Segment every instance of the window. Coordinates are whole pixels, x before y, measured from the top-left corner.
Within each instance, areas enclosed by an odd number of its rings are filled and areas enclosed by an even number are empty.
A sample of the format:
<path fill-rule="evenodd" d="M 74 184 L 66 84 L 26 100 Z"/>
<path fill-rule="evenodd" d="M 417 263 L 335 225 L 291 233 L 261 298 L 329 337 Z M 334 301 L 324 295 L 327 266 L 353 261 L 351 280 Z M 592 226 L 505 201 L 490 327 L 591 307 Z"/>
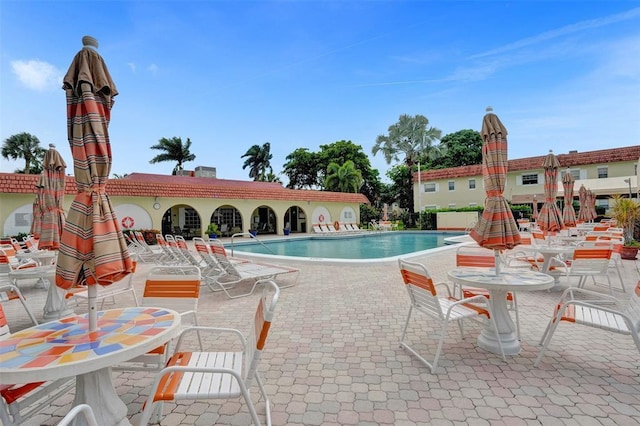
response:
<path fill-rule="evenodd" d="M 455 208 L 456 206 L 456 204 L 454 203 L 449 203 L 448 206 L 448 208 Z"/>
<path fill-rule="evenodd" d="M 451 191 L 455 190 L 455 182 L 453 181 L 449 181 L 448 183 L 448 187 L 449 191 Z"/>
<path fill-rule="evenodd" d="M 569 171 L 575 180 L 579 180 L 580 178 L 580 170 L 578 169 L 570 169 Z M 562 170 L 561 173 L 560 178 L 560 182 L 563 179 L 567 172 L 566 170 Z"/>
<path fill-rule="evenodd" d="M 529 185 L 538 184 L 538 174 L 523 174 L 522 177 L 522 184 L 525 185 Z"/>
<path fill-rule="evenodd" d="M 469 179 L 469 189 L 476 189 L 476 180 L 474 179 Z"/>
<path fill-rule="evenodd" d="M 436 192 L 436 183 L 427 183 L 425 184 L 424 185 L 424 192 Z"/>
<path fill-rule="evenodd" d="M 607 178 L 608 176 L 608 167 L 604 166 L 605 167 L 598 167 L 597 170 L 597 176 L 599 179 L 602 178 Z"/>
<path fill-rule="evenodd" d="M 474 202 L 470 202 L 469 205 L 469 207 L 477 207 L 478 204 Z"/>

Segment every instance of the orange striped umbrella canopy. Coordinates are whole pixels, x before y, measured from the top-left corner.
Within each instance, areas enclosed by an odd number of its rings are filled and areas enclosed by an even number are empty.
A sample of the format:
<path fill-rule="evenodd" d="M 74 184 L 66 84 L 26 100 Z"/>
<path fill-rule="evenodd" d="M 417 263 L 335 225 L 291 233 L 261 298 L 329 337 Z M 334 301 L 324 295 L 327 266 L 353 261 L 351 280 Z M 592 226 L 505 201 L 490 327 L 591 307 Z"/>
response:
<path fill-rule="evenodd" d="M 56 286 L 67 289 L 76 284 L 89 284 L 90 293 L 95 284 L 107 285 L 120 280 L 133 271 L 133 264 L 110 201 L 106 193 L 106 186 L 112 163 L 111 150 L 108 130 L 113 99 L 118 93 L 104 61 L 97 51 L 97 41 L 91 37 L 84 36 L 82 50 L 76 54 L 63 81 L 63 88 L 66 92 L 68 136 L 72 152 L 77 192 L 69 211 L 62 235 L 56 271 Z M 90 306 L 90 325 L 92 312 L 95 308 Z"/>
<path fill-rule="evenodd" d="M 575 179 L 571 173 L 570 169 L 567 169 L 562 179 L 564 192 L 564 205 L 562 213 L 563 213 L 563 222 L 566 227 L 576 227 L 576 214 L 573 206 L 574 190 L 574 185 Z"/>
<path fill-rule="evenodd" d="M 543 162 L 544 176 L 545 180 L 544 187 L 545 201 L 540 211 L 537 221 L 539 228 L 543 231 L 553 232 L 561 230 L 563 227 L 562 213 L 556 203 L 556 199 L 558 188 L 557 176 L 560 165 L 556 157 L 551 150 Z"/>
<path fill-rule="evenodd" d="M 64 197 L 66 164 L 62 157 L 53 144 L 50 144 L 48 150 L 45 154 L 43 162 L 44 169 L 41 177 L 42 181 L 42 189 L 43 199 L 41 204 L 42 212 L 41 236 L 38 247 L 42 249 L 58 250 L 60 246 L 60 237 L 65 221 L 65 216 L 62 203 Z"/>
<path fill-rule="evenodd" d="M 581 221 L 586 222 L 590 220 L 591 216 L 588 210 L 587 201 L 587 189 L 582 184 L 578 192 L 579 203 L 579 207 L 578 220 Z"/>
<path fill-rule="evenodd" d="M 483 119 L 481 134 L 483 141 L 482 151 L 483 155 L 482 171 L 486 196 L 484 210 L 478 222 L 469 234 L 480 246 L 497 250 L 510 249 L 521 244 L 520 234 L 509 205 L 503 195 L 507 172 L 507 130 L 503 125 L 497 115 L 492 112 L 492 108 L 489 107 Z"/>

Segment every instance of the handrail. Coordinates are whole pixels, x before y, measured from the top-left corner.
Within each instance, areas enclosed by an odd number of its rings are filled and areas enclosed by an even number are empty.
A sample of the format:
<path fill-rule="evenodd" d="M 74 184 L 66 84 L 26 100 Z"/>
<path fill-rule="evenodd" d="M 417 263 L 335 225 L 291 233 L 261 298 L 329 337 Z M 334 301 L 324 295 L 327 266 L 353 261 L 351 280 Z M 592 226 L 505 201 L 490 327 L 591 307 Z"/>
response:
<path fill-rule="evenodd" d="M 238 236 L 242 236 L 244 237 L 248 236 L 252 239 L 254 239 L 263 246 L 266 250 L 275 255 L 275 253 L 254 235 L 249 232 L 240 232 L 242 233 L 237 233 L 232 235 L 231 238 L 231 256 L 235 255 L 234 254 L 234 237 Z"/>

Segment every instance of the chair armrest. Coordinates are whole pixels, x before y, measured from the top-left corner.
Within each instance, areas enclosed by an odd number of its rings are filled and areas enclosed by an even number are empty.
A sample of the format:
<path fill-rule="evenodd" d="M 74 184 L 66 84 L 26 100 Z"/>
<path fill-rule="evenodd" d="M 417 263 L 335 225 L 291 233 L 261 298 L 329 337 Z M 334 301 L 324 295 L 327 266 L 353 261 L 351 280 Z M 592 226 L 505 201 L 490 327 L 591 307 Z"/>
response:
<path fill-rule="evenodd" d="M 243 349 L 246 345 L 246 339 L 242 333 L 238 329 L 224 328 L 215 327 L 199 326 L 192 326 L 184 329 L 179 333 L 178 338 L 174 352 L 178 352 L 181 346 L 183 339 L 187 334 L 204 332 L 214 334 L 235 334 L 239 339 L 242 344 Z"/>
<path fill-rule="evenodd" d="M 632 324 L 631 318 L 626 314 L 620 310 L 615 309 L 611 309 L 600 305 L 589 303 L 585 301 L 575 300 L 569 300 L 561 305 L 558 310 L 558 315 L 565 310 L 568 306 L 572 305 L 577 306 L 581 306 L 596 309 L 599 311 L 619 315 L 626 319 L 628 322 L 628 324 Z"/>
<path fill-rule="evenodd" d="M 563 303 L 566 301 L 582 301 L 574 298 L 574 293 L 581 294 L 587 296 L 593 296 L 595 299 L 588 299 L 590 303 L 613 303 L 619 305 L 620 301 L 616 297 L 609 295 L 597 292 L 590 290 L 577 287 L 569 287 L 562 294 L 558 303 Z"/>
<path fill-rule="evenodd" d="M 444 282 L 442 282 L 434 284 L 434 287 L 442 287 L 446 288 L 447 293 L 448 297 L 451 297 L 452 295 L 451 290 L 448 284 Z M 455 283 L 454 284 L 455 286 Z"/>

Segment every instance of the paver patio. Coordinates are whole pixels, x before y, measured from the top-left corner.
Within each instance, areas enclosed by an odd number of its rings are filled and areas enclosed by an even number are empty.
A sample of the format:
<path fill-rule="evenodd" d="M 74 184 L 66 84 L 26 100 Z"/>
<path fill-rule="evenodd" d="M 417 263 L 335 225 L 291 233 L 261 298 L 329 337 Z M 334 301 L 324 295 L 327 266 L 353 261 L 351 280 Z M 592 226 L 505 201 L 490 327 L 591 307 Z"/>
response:
<path fill-rule="evenodd" d="M 272 420 L 274 425 L 381 425 L 466 424 L 631 425 L 640 424 L 640 355 L 630 337 L 579 326 L 561 324 L 539 368 L 532 367 L 539 350 L 538 343 L 561 292 L 524 292 L 518 295 L 522 337 L 522 351 L 503 362 L 500 357 L 477 347 L 475 343 L 479 328 L 471 322 L 465 327 L 466 338 L 462 341 L 456 328 L 451 328 L 435 375 L 397 344 L 409 306 L 396 261 L 360 264 L 295 263 L 301 270 L 297 285 L 282 291 L 261 367 L 262 374 L 272 401 Z M 162 425 L 249 424 L 250 420 L 245 404 L 238 402 L 211 401 L 166 403 Z M 199 320 L 202 325 L 228 326 L 247 331 L 258 300 L 258 295 L 232 300 L 203 286 L 199 306 Z M 117 391 L 128 406 L 130 421 L 135 425 L 153 378 L 152 374 L 144 372 L 113 372 Z M 412 259 L 425 264 L 436 279 L 446 281 L 446 271 L 454 266 L 453 247 Z M 55 425 L 71 407 L 74 395 L 68 394 L 26 425 Z M 409 331 L 413 346 L 428 354 L 434 352 L 436 330 L 425 317 L 424 324 Z M 28 283 L 20 285 L 37 317 L 41 319 L 46 293 Z M 29 326 L 27 317 L 20 312 L 16 303 L 7 303 L 4 308 L 13 331 Z M 618 295 L 627 298 L 638 280 L 638 261 L 624 261 L 624 272 L 627 293 Z M 141 294 L 146 272 L 152 265 L 140 264 L 135 278 L 137 292 Z M 128 296 L 119 296 L 119 304 L 134 303 Z M 264 405 L 261 400 L 257 405 L 259 415 L 264 416 Z"/>

